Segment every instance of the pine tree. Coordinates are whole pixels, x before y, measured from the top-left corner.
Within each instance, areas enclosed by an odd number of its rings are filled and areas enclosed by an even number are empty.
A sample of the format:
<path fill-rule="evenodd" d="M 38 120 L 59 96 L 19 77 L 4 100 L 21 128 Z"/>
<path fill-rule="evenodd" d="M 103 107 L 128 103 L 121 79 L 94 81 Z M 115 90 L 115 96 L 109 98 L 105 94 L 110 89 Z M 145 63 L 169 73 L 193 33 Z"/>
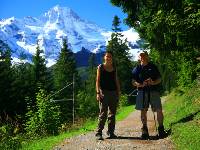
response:
<path fill-rule="evenodd" d="M 14 104 L 16 104 L 12 102 L 14 102 L 12 98 L 11 100 L 11 89 L 13 80 L 12 77 L 11 59 L 11 51 L 9 48 L 5 50 L 0 50 L 0 93 L 1 91 L 0 98 L 0 104 L 1 102 L 0 108 L 0 112 L 2 117 L 5 117 L 5 115 L 12 115 L 13 117 L 14 109 Z"/>
<path fill-rule="evenodd" d="M 74 55 L 73 52 L 68 48 L 67 41 L 66 39 L 63 40 L 63 46 L 61 50 L 60 54 L 57 61 L 57 63 L 54 65 L 54 82 L 55 82 L 55 87 L 57 91 L 61 89 L 63 89 L 61 92 L 56 95 L 56 98 L 58 98 L 58 99 L 72 99 L 72 95 L 73 94 L 72 91 L 74 90 L 72 88 L 74 87 L 71 85 L 67 87 L 66 86 L 72 83 L 73 80 L 73 75 L 75 76 L 75 83 L 76 83 L 75 89 L 76 89 L 76 92 L 79 84 L 79 78 L 78 78 L 78 74 L 76 70 L 76 62 L 75 61 Z M 64 101 L 64 102 L 60 102 L 63 117 L 62 117 L 64 120 L 71 120 L 72 117 L 72 101 Z M 66 87 L 65 89 L 62 88 Z"/>
<path fill-rule="evenodd" d="M 26 104 L 25 97 L 28 97 L 34 99 L 35 95 L 35 83 L 33 77 L 32 69 L 32 65 L 28 63 L 25 63 L 21 62 L 21 63 L 13 65 L 13 73 L 14 81 L 12 85 L 12 89 L 11 89 L 13 94 L 12 95 L 13 99 L 15 99 L 16 105 L 16 106 L 15 110 L 17 114 L 24 116 L 26 111 Z"/>
<path fill-rule="evenodd" d="M 93 52 L 90 57 L 88 62 L 89 62 L 88 72 L 87 87 L 86 87 L 88 92 L 93 95 L 96 94 L 95 90 L 96 76 L 96 62 L 95 55 Z"/>
<path fill-rule="evenodd" d="M 37 86 L 36 89 L 39 85 L 41 88 L 45 88 L 46 90 L 47 86 L 46 88 L 47 82 L 47 70 L 45 62 L 44 54 L 43 50 L 41 50 L 38 43 L 37 42 L 36 53 L 34 57 L 33 55 L 33 70 L 34 74 L 35 82 Z"/>
<path fill-rule="evenodd" d="M 127 45 L 127 40 L 122 40 L 123 36 L 121 32 L 122 31 L 120 27 L 119 27 L 121 22 L 120 21 L 120 20 L 116 15 L 113 20 L 112 29 L 114 31 L 111 36 L 111 40 L 108 42 L 107 49 L 108 51 L 112 51 L 113 53 L 114 59 L 114 64 L 116 67 L 118 75 L 120 82 L 122 92 L 129 92 L 131 88 L 131 73 L 132 67 L 129 53 L 129 49 Z"/>
<path fill-rule="evenodd" d="M 80 117 L 86 117 L 84 116 L 91 117 L 95 117 L 93 116 L 97 115 L 98 109 L 98 104 L 95 99 L 96 99 L 96 87 L 95 89 L 96 81 L 96 73 L 97 69 L 96 64 L 97 66 L 96 58 L 94 53 L 92 53 L 89 59 L 88 64 L 89 62 L 89 67 L 87 68 L 88 76 L 86 81 L 85 82 L 85 90 L 83 91 L 79 91 L 78 98 L 78 107 L 79 105 L 78 113 Z"/>

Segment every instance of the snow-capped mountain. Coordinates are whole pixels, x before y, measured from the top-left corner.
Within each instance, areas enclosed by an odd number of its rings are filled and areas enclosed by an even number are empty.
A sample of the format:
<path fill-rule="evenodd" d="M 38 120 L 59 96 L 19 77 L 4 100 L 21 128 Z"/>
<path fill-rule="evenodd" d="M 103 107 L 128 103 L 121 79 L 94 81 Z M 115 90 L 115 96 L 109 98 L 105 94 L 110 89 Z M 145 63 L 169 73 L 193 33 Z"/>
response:
<path fill-rule="evenodd" d="M 80 51 L 83 47 L 91 52 L 97 53 L 105 50 L 106 43 L 110 37 L 111 32 L 97 26 L 96 24 L 80 18 L 78 15 L 69 8 L 65 7 L 61 7 L 57 5 L 44 14 L 36 18 L 30 16 L 20 19 L 13 17 L 6 19 L 0 20 L 0 39 L 10 47 L 12 51 L 12 56 L 18 58 L 22 55 L 27 55 L 31 59 L 32 54 L 35 54 L 37 41 L 40 47 L 40 48 L 44 50 L 46 59 L 50 64 L 54 62 L 58 55 L 60 51 L 62 44 L 63 38 L 67 39 L 69 47 L 70 47 L 74 53 Z M 130 39 L 131 43 L 135 43 L 138 37 L 137 33 L 132 29 L 124 32 L 129 37 L 133 36 L 135 37 Z"/>

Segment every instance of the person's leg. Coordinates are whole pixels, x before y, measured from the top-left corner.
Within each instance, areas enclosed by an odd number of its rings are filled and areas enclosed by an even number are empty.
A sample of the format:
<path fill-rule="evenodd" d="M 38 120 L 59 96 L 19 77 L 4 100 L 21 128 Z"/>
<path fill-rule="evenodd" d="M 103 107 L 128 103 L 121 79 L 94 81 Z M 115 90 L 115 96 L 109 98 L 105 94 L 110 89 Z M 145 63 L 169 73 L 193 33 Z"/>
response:
<path fill-rule="evenodd" d="M 148 110 L 145 109 L 141 110 L 141 121 L 143 125 L 143 126 L 147 126 L 147 111 Z"/>
<path fill-rule="evenodd" d="M 144 139 L 148 139 L 149 137 L 148 129 L 147 124 L 147 109 L 143 109 L 142 111 L 141 109 L 141 119 L 142 125 L 143 125 L 141 129 L 142 129 L 142 134 L 141 138 Z"/>
<path fill-rule="evenodd" d="M 98 139 L 102 139 L 102 131 L 104 128 L 107 117 L 108 105 L 107 100 L 106 102 L 105 98 L 101 101 L 103 102 L 99 102 L 99 112 L 100 110 L 98 120 L 98 124 L 96 132 L 96 136 Z"/>
<path fill-rule="evenodd" d="M 117 97 L 116 92 L 112 91 L 113 92 L 109 91 L 109 97 L 108 95 L 109 99 L 108 106 L 109 110 L 108 119 L 108 132 L 107 132 L 110 137 L 113 138 L 117 136 L 114 134 L 116 120 L 115 118 L 117 106 Z"/>
<path fill-rule="evenodd" d="M 158 129 L 159 138 L 164 138 L 168 135 L 167 134 L 165 131 L 163 123 L 164 118 L 163 114 L 162 109 L 158 109 L 157 112 L 157 118 L 159 126 Z"/>
<path fill-rule="evenodd" d="M 157 119 L 159 126 L 163 126 L 163 122 L 164 118 L 162 110 L 162 108 L 156 110 L 157 114 Z"/>
<path fill-rule="evenodd" d="M 162 106 L 159 92 L 153 91 L 152 90 L 151 95 L 152 95 L 150 103 L 151 103 L 152 110 L 157 112 L 157 120 L 159 125 L 158 130 L 158 134 L 160 138 L 162 138 L 166 137 L 166 131 L 165 133 L 163 124 L 164 116 L 162 110 Z"/>
<path fill-rule="evenodd" d="M 140 118 L 141 116 L 142 127 L 141 129 L 142 133 L 141 138 L 144 139 L 148 139 L 149 137 L 149 135 L 147 125 L 147 117 L 148 103 L 147 94 L 145 94 L 143 90 L 139 91 L 138 91 L 136 99 L 136 110 L 140 110 L 141 111 L 141 115 Z M 147 108 L 144 107 L 146 106 Z"/>

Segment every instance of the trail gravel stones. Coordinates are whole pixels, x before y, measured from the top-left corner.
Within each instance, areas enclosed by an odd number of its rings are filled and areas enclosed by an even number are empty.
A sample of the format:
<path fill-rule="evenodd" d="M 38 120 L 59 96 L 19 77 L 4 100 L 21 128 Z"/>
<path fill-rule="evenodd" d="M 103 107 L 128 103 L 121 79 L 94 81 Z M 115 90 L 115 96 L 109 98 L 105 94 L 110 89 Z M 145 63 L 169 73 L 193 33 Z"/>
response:
<path fill-rule="evenodd" d="M 95 132 L 91 132 L 74 137 L 66 139 L 64 141 L 54 148 L 54 150 L 137 150 L 170 150 L 175 149 L 172 143 L 168 137 L 164 139 L 158 139 L 156 138 L 156 134 L 155 123 L 153 119 L 153 113 L 150 111 L 148 111 L 148 127 L 150 136 L 150 140 L 141 140 L 140 135 L 141 137 L 141 131 L 140 112 L 138 111 L 134 111 L 134 112 L 130 114 L 127 118 L 122 121 L 117 122 L 115 132 L 118 137 L 117 139 L 107 139 L 106 130 L 107 132 L 106 128 L 104 129 L 103 136 L 104 140 L 96 140 L 95 136 Z"/>

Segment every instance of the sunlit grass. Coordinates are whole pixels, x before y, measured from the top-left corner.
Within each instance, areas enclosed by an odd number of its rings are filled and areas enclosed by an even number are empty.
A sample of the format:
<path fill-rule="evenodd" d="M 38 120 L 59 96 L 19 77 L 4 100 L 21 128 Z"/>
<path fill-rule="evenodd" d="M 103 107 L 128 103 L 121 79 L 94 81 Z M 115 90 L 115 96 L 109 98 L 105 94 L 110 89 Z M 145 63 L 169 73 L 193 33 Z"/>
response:
<path fill-rule="evenodd" d="M 39 139 L 27 142 L 22 144 L 22 149 L 25 150 L 49 150 L 51 149 L 60 143 L 65 139 L 68 138 L 81 134 L 91 131 L 95 130 L 95 129 L 97 125 L 97 120 L 88 120 L 87 122 L 83 124 L 80 128 L 72 130 L 69 132 L 62 133 L 56 136 L 52 136 L 46 137 Z M 122 120 L 127 117 L 130 113 L 134 111 L 134 109 L 132 105 L 130 106 L 124 107 L 119 110 L 117 114 L 116 119 L 118 121 Z"/>
<path fill-rule="evenodd" d="M 200 98 L 200 89 L 197 87 L 193 87 L 195 88 L 189 89 L 187 93 L 181 95 L 176 91 L 170 94 L 167 98 L 167 100 L 164 106 L 165 121 L 164 122 L 165 126 L 172 131 L 171 134 L 171 138 L 175 145 L 178 150 L 186 149 L 189 150 L 195 150 L 199 149 L 200 145 L 200 104 L 199 106 Z"/>

